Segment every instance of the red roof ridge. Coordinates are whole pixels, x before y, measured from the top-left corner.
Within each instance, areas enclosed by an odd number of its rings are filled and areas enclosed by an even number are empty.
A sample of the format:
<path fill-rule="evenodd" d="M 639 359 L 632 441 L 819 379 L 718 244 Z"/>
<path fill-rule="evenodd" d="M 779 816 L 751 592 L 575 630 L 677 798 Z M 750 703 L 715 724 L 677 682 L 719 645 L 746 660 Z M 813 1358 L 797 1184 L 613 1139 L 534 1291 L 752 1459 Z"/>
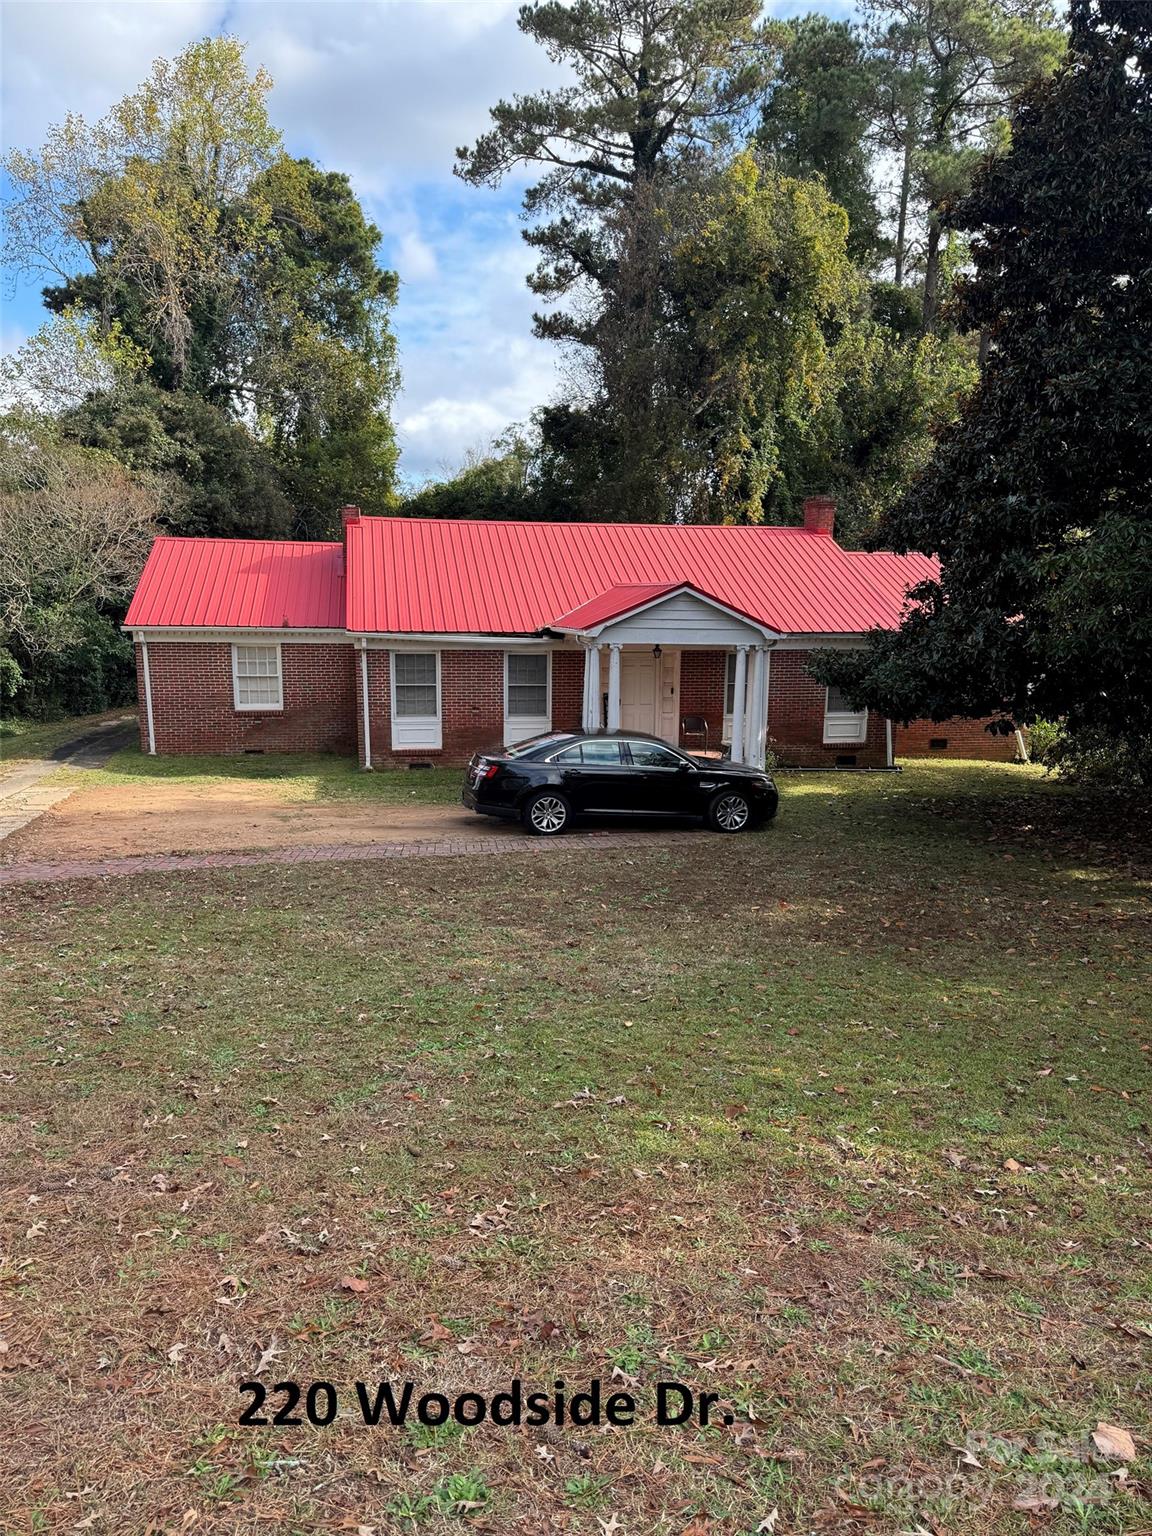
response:
<path fill-rule="evenodd" d="M 162 533 L 155 536 L 153 543 L 186 543 L 201 546 L 211 543 L 233 546 L 243 544 L 254 544 L 276 548 L 336 549 L 343 548 L 340 540 L 301 540 L 239 535 L 198 535 Z"/>
<path fill-rule="evenodd" d="M 490 527 L 594 529 L 636 528 L 650 530 L 672 530 L 688 532 L 714 532 L 720 529 L 766 533 L 813 536 L 813 531 L 800 525 L 752 524 L 695 524 L 639 522 L 631 520 L 589 521 L 574 519 L 524 519 L 412 517 L 399 514 L 384 513 L 363 516 L 351 526 L 362 528 L 365 524 L 380 523 L 411 525 L 466 527 L 476 529 Z M 816 537 L 828 538 L 817 533 Z"/>

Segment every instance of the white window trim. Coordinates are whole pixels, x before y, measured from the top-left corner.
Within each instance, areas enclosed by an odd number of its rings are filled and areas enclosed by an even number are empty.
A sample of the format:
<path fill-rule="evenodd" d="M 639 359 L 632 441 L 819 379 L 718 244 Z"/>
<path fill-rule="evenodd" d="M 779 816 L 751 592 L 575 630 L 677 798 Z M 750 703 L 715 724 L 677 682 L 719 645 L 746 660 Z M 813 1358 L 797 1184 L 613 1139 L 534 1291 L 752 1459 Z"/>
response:
<path fill-rule="evenodd" d="M 550 649 L 542 647 L 530 651 L 518 650 L 513 653 L 506 650 L 504 655 L 503 682 L 504 745 L 510 746 L 538 735 L 546 734 L 552 730 L 553 695 L 552 690 L 552 653 Z M 529 655 L 543 655 L 546 659 L 546 713 L 542 716 L 511 716 L 509 708 L 509 660 L 512 653 L 518 656 Z"/>
<path fill-rule="evenodd" d="M 243 641 L 231 644 L 231 661 L 234 710 L 238 712 L 282 712 L 284 707 L 284 687 L 282 646 L 279 642 L 273 643 L 260 640 Z M 246 649 L 257 649 L 274 650 L 276 654 L 278 701 L 274 703 L 241 703 L 239 696 L 240 679 L 238 669 L 238 652 L 242 645 Z"/>
<path fill-rule="evenodd" d="M 830 711 L 828 706 L 829 696 L 829 689 L 825 687 L 823 739 L 825 746 L 860 745 L 866 743 L 868 727 L 868 710 L 856 711 Z"/>
<path fill-rule="evenodd" d="M 389 652 L 389 670 L 391 733 L 392 750 L 400 751 L 440 750 L 443 744 L 442 729 L 443 701 L 441 651 L 429 647 L 419 651 L 409 650 L 399 654 L 430 654 L 434 656 L 436 668 L 435 686 L 436 694 L 436 716 L 397 716 L 395 651 Z"/>

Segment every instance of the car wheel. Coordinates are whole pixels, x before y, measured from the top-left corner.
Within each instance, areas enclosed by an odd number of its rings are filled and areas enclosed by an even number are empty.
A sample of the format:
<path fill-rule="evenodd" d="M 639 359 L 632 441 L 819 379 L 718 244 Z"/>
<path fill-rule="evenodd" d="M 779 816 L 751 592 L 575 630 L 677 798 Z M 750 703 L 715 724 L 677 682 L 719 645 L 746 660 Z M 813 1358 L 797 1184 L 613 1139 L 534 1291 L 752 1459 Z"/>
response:
<path fill-rule="evenodd" d="M 737 791 L 722 791 L 714 797 L 708 808 L 707 819 L 708 825 L 715 831 L 732 834 L 746 830 L 752 822 L 751 808 L 747 799 Z"/>
<path fill-rule="evenodd" d="M 522 823 L 528 831 L 538 836 L 555 836 L 565 831 L 571 818 L 571 809 L 564 796 L 554 791 L 546 790 L 535 793 L 526 803 L 522 812 Z"/>

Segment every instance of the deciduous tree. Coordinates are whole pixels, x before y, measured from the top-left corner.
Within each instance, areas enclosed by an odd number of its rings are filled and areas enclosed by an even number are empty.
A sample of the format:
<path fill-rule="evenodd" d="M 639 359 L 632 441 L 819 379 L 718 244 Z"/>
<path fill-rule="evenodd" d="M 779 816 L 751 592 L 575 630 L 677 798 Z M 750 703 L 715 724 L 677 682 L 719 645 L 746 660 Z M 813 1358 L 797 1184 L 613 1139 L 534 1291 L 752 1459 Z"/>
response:
<path fill-rule="evenodd" d="M 34 703 L 38 677 L 68 669 L 68 660 L 87 653 L 96 669 L 123 667 L 125 648 L 106 614 L 120 608 L 132 591 L 157 530 L 163 489 L 148 477 L 133 474 L 111 456 L 63 442 L 51 421 L 12 411 L 0 421 L 0 679 L 7 691 Z M 107 699 L 96 697 L 90 688 L 60 701 L 65 706 L 102 708 Z"/>

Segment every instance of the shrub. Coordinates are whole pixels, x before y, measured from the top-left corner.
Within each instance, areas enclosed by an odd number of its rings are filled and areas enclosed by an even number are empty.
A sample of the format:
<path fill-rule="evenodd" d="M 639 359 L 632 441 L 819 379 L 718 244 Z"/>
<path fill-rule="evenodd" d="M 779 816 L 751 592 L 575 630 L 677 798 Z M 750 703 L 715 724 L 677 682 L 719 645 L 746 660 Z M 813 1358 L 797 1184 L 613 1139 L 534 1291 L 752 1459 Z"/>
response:
<path fill-rule="evenodd" d="M 1032 762 L 1051 768 L 1054 764 L 1054 754 L 1062 737 L 1063 727 L 1059 721 L 1039 720 L 1032 723 L 1028 730 L 1028 744 L 1029 756 Z"/>
<path fill-rule="evenodd" d="M 1152 736 L 1140 735 L 1117 736 L 1102 729 L 1072 731 L 1062 723 L 1042 721 L 1031 727 L 1030 738 L 1032 759 L 1063 778 L 1076 783 L 1123 788 L 1138 788 L 1152 783 Z"/>

